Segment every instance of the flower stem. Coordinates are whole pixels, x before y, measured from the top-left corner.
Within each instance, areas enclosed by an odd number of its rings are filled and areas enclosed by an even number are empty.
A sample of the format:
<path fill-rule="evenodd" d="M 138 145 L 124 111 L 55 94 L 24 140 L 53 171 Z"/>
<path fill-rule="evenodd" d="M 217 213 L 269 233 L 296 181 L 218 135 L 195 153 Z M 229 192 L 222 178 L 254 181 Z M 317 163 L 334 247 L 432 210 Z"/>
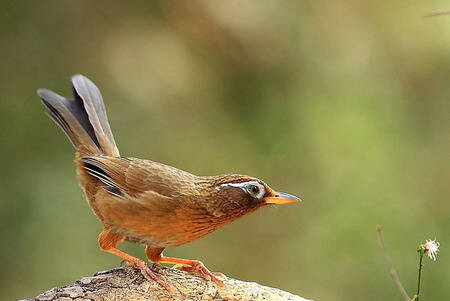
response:
<path fill-rule="evenodd" d="M 416 300 L 419 301 L 420 288 L 421 280 L 421 275 L 423 264 L 422 265 L 423 255 L 424 254 L 423 252 L 419 252 L 419 261 L 418 278 L 418 284 L 417 289 Z"/>

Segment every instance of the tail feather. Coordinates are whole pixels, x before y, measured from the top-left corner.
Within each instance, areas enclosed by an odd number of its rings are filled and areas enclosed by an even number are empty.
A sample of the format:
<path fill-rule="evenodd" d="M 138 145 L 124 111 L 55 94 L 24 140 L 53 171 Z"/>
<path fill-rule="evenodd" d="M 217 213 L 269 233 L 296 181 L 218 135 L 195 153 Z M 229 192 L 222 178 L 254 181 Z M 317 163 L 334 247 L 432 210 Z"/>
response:
<path fill-rule="evenodd" d="M 83 104 L 71 99 L 67 99 L 51 91 L 44 89 L 39 89 L 38 94 L 41 98 L 42 102 L 47 109 L 47 112 L 49 116 L 63 131 L 69 139 L 73 146 L 77 148 L 81 145 L 93 145 L 100 151 L 100 146 L 94 133 L 94 131 L 87 118 L 87 114 L 82 109 Z"/>
<path fill-rule="evenodd" d="M 107 118 L 105 109 L 101 95 L 97 87 L 88 79 L 80 75 L 77 75 L 72 78 L 74 95 L 74 99 L 65 98 L 53 92 L 46 89 L 38 89 L 37 93 L 40 97 L 42 102 L 46 108 L 49 116 L 63 131 L 69 139 L 73 146 L 78 150 L 82 148 L 84 152 L 88 150 L 93 153 L 101 153 L 113 156 L 119 156 L 119 152 L 115 143 Z"/>
<path fill-rule="evenodd" d="M 101 94 L 98 88 L 87 78 L 81 75 L 76 75 L 72 77 L 72 81 L 75 98 L 78 98 L 82 100 L 84 104 L 84 108 L 89 118 L 90 123 L 95 131 L 95 134 L 100 144 L 102 150 L 108 155 L 115 156 L 119 156 L 119 152 L 116 145 L 112 132 L 110 128 L 105 108 Z"/>

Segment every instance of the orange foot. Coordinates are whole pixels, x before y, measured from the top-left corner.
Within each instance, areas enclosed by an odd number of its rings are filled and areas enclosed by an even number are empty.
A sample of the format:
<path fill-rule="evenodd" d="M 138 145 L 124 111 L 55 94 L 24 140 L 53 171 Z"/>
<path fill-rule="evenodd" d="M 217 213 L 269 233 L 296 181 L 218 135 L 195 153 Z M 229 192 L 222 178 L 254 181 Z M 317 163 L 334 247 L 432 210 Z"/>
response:
<path fill-rule="evenodd" d="M 161 275 L 151 270 L 143 260 L 136 260 L 134 261 L 127 261 L 127 265 L 134 268 L 139 269 L 141 273 L 146 280 L 151 283 L 156 283 L 165 288 L 168 292 L 173 293 L 174 293 L 174 289 L 168 284 L 165 282 Z"/>
<path fill-rule="evenodd" d="M 103 246 L 100 244 L 102 249 L 110 253 L 120 257 L 126 262 L 128 266 L 139 269 L 141 273 L 147 281 L 153 284 L 155 282 L 165 289 L 171 293 L 175 291 L 170 285 L 165 282 L 161 275 L 152 271 L 142 259 L 137 258 L 122 251 L 116 248 L 112 247 Z M 103 231 L 99 238 L 99 242 L 106 234 L 111 234 L 107 231 L 105 235 Z"/>
<path fill-rule="evenodd" d="M 224 286 L 225 285 L 223 281 L 218 278 L 224 278 L 224 275 L 221 273 L 215 273 L 211 272 L 206 268 L 202 262 L 198 261 L 190 261 L 188 266 L 184 265 L 180 267 L 180 270 L 190 272 L 198 272 L 202 278 L 206 280 L 210 280 L 220 286 Z"/>
<path fill-rule="evenodd" d="M 148 246 L 146 248 L 146 255 L 149 260 L 156 263 L 164 263 L 173 264 L 176 266 L 181 266 L 179 270 L 190 272 L 198 272 L 203 279 L 212 281 L 216 284 L 220 286 L 225 286 L 224 282 L 221 280 L 225 278 L 224 274 L 218 273 L 213 273 L 208 270 L 200 261 L 194 260 L 190 260 L 178 258 L 167 257 L 162 255 L 163 248 L 152 248 Z"/>

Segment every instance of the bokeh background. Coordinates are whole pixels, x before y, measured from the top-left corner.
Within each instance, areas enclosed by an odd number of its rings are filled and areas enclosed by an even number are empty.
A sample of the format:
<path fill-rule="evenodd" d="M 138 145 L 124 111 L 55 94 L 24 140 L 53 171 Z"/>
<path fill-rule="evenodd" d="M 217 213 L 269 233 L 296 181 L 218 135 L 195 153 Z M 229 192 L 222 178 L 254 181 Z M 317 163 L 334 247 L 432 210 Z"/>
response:
<path fill-rule="evenodd" d="M 0 221 L 1 247 L 0 300 L 32 297 L 41 292 L 119 265 L 120 259 L 99 250 L 96 237 L 102 228 L 88 207 L 76 180 L 72 147 L 60 130 L 46 117 L 35 91 L 42 86 L 70 96 L 70 76 L 79 72 L 91 78 L 102 90 L 114 134 L 122 154 L 155 160 L 198 174 L 242 173 L 257 176 L 275 188 L 304 198 L 301 204 L 260 210 L 192 244 L 166 250 L 166 255 L 203 260 L 208 267 L 232 277 L 276 287 L 317 300 L 400 300 L 377 245 L 375 225 L 383 224 L 386 247 L 406 289 L 412 295 L 416 288 L 418 255 L 415 248 L 427 238 L 437 238 L 442 247 L 436 263 L 425 261 L 422 300 L 445 300 L 450 294 L 449 124 L 450 102 L 450 16 L 427 18 L 421 16 L 437 9 L 450 9 L 448 1 L 156 1 L 2 1 L 0 5 L 1 68 L 0 125 Z M 144 259 L 144 247 L 123 242 L 121 248 Z"/>

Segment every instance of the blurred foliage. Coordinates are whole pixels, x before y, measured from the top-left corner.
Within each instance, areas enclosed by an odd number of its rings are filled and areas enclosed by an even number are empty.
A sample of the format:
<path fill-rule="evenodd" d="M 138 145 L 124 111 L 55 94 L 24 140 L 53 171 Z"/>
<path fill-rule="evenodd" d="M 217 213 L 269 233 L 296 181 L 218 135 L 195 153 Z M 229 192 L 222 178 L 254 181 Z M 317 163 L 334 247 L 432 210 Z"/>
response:
<path fill-rule="evenodd" d="M 375 224 L 383 224 L 387 249 L 408 292 L 414 293 L 418 258 L 415 248 L 427 238 L 437 238 L 443 248 L 436 263 L 426 262 L 423 278 L 423 300 L 443 300 L 449 297 L 450 264 L 449 173 L 450 17 L 420 18 L 433 10 L 449 8 L 447 1 L 217 1 L 4 1 L 0 4 L 1 66 L 0 132 L 2 167 L 0 181 L 1 259 L 0 300 L 31 297 L 42 291 L 120 264 L 119 258 L 99 251 L 96 237 L 102 228 L 88 207 L 76 182 L 72 147 L 56 126 L 47 118 L 35 92 L 41 86 L 70 96 L 70 76 L 80 72 L 93 80 L 102 91 L 121 154 L 157 160 L 200 175 L 236 172 L 258 176 L 275 188 L 303 197 L 303 204 L 260 210 L 192 244 L 166 250 L 166 255 L 203 260 L 211 269 L 238 278 L 276 287 L 318 300 L 401 300 L 383 262 L 375 234 Z M 122 248 L 144 259 L 143 246 L 123 242 Z"/>

